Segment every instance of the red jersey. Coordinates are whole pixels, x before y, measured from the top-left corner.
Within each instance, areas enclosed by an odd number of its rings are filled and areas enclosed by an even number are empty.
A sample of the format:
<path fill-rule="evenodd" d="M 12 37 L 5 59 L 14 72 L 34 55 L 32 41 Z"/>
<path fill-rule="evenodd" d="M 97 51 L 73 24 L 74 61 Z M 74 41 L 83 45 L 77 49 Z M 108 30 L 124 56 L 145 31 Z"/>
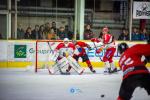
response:
<path fill-rule="evenodd" d="M 68 46 L 64 46 L 66 45 L 64 43 L 60 43 L 59 45 L 58 43 L 58 47 L 57 45 L 56 50 L 60 50 L 62 48 L 73 48 L 71 49 L 75 50 L 75 47 L 73 43 L 69 43 Z"/>
<path fill-rule="evenodd" d="M 116 48 L 115 41 L 113 40 L 113 36 L 110 34 L 103 34 L 102 39 L 95 38 L 91 39 L 91 41 L 96 42 L 102 42 L 104 46 L 101 47 L 103 48 L 107 48 L 105 49 L 110 48 Z"/>
<path fill-rule="evenodd" d="M 83 47 L 87 47 L 90 46 L 86 43 L 80 41 L 76 42 L 75 46 L 76 44 L 78 47 L 77 48 L 79 52 L 78 56 L 82 56 L 86 54 L 85 48 Z"/>
<path fill-rule="evenodd" d="M 136 45 L 135 45 L 125 51 L 122 55 L 119 61 L 119 65 L 123 72 L 123 79 L 127 78 L 129 75 L 137 74 L 142 73 L 149 73 L 148 70 L 143 70 L 146 69 L 145 65 L 143 61 L 141 61 L 141 57 L 144 55 L 145 56 L 150 56 L 150 44 L 138 44 Z M 137 69 L 139 70 L 136 70 Z"/>
<path fill-rule="evenodd" d="M 64 43 L 62 43 L 58 44 L 58 46 L 56 48 L 57 51 L 59 51 L 59 56 L 62 57 L 63 57 L 64 52 L 66 55 L 66 53 L 70 55 L 73 55 L 75 49 L 75 45 L 73 43 L 69 43 L 66 47 Z"/>
<path fill-rule="evenodd" d="M 108 44 L 112 42 L 113 40 L 112 35 L 108 34 L 103 34 L 103 38 L 102 36 L 103 40 L 104 45 L 105 44 Z"/>
<path fill-rule="evenodd" d="M 113 36 L 110 34 L 103 34 L 103 38 L 102 36 L 104 45 L 106 48 L 116 48 L 115 41 L 113 40 Z"/>

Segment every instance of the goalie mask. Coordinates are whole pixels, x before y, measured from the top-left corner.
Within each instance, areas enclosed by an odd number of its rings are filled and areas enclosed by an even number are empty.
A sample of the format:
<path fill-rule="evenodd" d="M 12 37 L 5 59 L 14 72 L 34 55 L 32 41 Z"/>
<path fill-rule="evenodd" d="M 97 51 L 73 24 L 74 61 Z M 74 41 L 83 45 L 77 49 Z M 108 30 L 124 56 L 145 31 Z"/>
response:
<path fill-rule="evenodd" d="M 69 39 L 68 38 L 64 38 L 64 42 L 63 40 L 65 47 L 68 47 L 69 41 Z"/>
<path fill-rule="evenodd" d="M 119 44 L 118 45 L 118 52 L 121 54 L 126 50 L 129 48 L 127 44 L 124 42 Z"/>

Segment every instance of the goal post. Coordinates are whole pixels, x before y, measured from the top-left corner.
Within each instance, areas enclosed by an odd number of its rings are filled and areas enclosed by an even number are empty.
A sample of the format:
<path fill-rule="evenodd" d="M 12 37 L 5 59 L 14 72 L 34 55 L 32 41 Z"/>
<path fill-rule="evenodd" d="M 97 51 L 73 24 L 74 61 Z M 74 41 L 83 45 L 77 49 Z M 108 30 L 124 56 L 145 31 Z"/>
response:
<path fill-rule="evenodd" d="M 52 61 L 52 58 L 51 58 L 54 54 L 53 52 L 59 43 L 63 41 L 61 40 L 36 40 L 36 44 L 34 45 L 36 45 L 35 50 L 36 48 L 35 53 L 36 53 L 35 56 L 36 57 L 35 60 L 35 72 L 37 72 L 42 69 L 47 69 L 48 66 L 49 68 L 53 66 L 52 65 L 56 62 Z"/>

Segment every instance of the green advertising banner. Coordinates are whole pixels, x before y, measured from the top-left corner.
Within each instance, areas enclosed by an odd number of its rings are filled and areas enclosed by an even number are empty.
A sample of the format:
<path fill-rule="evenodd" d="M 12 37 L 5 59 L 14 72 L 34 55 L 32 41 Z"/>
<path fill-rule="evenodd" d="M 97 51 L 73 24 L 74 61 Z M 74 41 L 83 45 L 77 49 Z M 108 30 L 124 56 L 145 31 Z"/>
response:
<path fill-rule="evenodd" d="M 14 45 L 14 58 L 26 58 L 26 56 L 27 46 L 25 45 Z"/>

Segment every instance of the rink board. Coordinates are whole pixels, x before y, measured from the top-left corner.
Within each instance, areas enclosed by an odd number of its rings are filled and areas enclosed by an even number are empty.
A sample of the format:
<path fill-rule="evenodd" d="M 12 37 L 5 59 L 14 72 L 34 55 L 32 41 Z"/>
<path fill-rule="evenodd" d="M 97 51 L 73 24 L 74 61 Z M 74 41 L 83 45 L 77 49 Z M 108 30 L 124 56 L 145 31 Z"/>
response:
<path fill-rule="evenodd" d="M 0 68 L 24 68 L 30 65 L 35 65 L 35 45 L 36 41 L 30 40 L 11 40 L 7 41 L 5 40 L 1 40 L 0 43 Z M 93 43 L 89 41 L 85 41 L 84 39 L 84 42 L 88 43 L 92 48 L 93 49 L 89 51 L 86 48 L 87 54 L 89 57 L 94 68 L 95 67 L 103 67 L 104 65 L 104 63 L 100 61 L 99 57 L 103 58 L 105 50 L 99 54 L 96 54 L 95 51 Z M 48 59 L 47 54 L 51 52 L 47 47 L 47 43 L 42 43 L 39 52 L 38 50 L 39 58 L 39 64 L 45 63 L 45 62 L 51 65 L 51 62 L 46 59 Z M 116 50 L 116 52 L 114 58 L 115 65 L 118 66 L 119 55 Z M 126 42 L 131 46 L 137 44 L 143 44 L 146 42 Z M 85 63 L 84 64 L 80 58 L 79 61 L 79 62 L 82 67 L 87 67 L 87 65 Z M 59 42 L 53 42 L 52 49 L 53 49 L 57 46 Z M 96 44 L 99 48 L 101 44 L 97 44 L 99 43 Z M 121 42 L 122 41 L 116 41 L 117 44 Z M 150 64 L 147 64 L 148 67 L 150 67 Z"/>

